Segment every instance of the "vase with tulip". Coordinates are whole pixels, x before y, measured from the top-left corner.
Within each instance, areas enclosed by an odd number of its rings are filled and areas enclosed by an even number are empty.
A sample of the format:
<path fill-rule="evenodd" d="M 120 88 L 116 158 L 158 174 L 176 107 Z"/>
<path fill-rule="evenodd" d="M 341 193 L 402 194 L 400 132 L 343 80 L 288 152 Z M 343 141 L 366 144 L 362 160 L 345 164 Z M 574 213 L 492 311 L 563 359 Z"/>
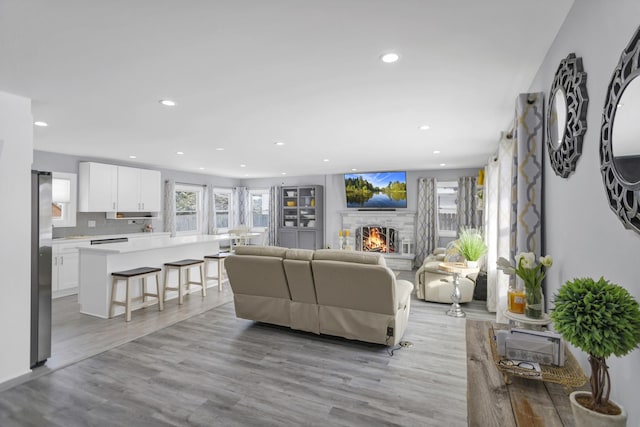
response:
<path fill-rule="evenodd" d="M 526 303 L 525 314 L 528 318 L 539 319 L 543 317 L 542 291 L 541 286 L 546 273 L 546 269 L 550 268 L 552 264 L 552 259 L 549 255 L 540 257 L 539 261 L 536 265 L 535 256 L 532 252 L 522 252 L 515 256 L 515 266 L 510 263 L 507 259 L 500 257 L 497 262 L 498 269 L 509 275 L 516 275 L 521 278 L 524 283 Z"/>

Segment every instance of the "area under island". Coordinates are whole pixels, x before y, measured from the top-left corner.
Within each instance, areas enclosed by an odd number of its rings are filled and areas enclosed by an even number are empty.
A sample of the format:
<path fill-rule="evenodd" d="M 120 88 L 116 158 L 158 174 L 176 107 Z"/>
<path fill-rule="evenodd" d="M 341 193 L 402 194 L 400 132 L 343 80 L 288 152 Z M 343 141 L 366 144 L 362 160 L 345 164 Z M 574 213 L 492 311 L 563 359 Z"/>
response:
<path fill-rule="evenodd" d="M 79 248 L 80 256 L 80 274 L 78 300 L 81 313 L 108 319 L 112 284 L 111 273 L 141 267 L 163 267 L 164 263 L 176 261 L 189 258 L 200 259 L 207 255 L 218 254 L 221 241 L 227 241 L 232 237 L 228 235 L 200 235 L 196 236 L 167 237 Z M 131 286 L 131 296 L 135 298 L 141 295 L 140 286 Z M 123 299 L 125 291 L 124 286 L 119 286 L 117 299 Z M 123 314 L 124 307 L 116 306 L 114 315 Z M 177 283 L 177 272 L 173 271 L 170 279 L 173 284 Z M 167 292 L 167 299 L 177 298 L 177 292 Z M 154 289 L 154 280 L 150 277 L 149 284 L 150 289 Z M 199 291 L 199 287 L 193 287 L 193 291 Z M 161 283 L 163 280 L 163 273 L 161 273 Z"/>

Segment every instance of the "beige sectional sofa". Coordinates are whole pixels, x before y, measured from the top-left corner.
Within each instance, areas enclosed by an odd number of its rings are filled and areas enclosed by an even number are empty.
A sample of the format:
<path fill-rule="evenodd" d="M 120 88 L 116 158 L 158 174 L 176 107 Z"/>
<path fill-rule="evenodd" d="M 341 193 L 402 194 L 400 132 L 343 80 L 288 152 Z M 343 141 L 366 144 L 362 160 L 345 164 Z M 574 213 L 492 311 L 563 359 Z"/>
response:
<path fill-rule="evenodd" d="M 388 345 L 397 345 L 407 327 L 413 283 L 396 279 L 394 273 L 386 266 L 384 258 L 378 254 L 333 250 L 319 250 L 315 251 L 274 247 L 238 246 L 234 255 L 228 257 L 224 262 L 233 292 L 236 315 L 241 318 L 286 326 L 293 329 Z"/>

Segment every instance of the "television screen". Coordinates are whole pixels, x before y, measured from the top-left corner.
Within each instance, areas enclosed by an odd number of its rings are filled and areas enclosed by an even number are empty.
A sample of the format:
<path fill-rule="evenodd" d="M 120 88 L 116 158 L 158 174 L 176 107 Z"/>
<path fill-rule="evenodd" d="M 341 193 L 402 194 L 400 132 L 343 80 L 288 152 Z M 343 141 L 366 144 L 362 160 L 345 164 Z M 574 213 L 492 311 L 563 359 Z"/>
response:
<path fill-rule="evenodd" d="M 406 172 L 377 172 L 375 173 L 357 173 L 345 174 L 345 185 L 347 208 L 407 208 Z"/>

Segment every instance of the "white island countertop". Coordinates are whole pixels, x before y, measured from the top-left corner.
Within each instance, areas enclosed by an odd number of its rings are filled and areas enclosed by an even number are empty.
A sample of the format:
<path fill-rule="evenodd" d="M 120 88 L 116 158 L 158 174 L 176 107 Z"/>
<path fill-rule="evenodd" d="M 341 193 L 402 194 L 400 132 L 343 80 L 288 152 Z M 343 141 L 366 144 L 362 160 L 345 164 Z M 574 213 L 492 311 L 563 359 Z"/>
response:
<path fill-rule="evenodd" d="M 128 242 L 120 243 L 112 243 L 78 248 L 82 252 L 112 254 L 131 253 L 163 248 L 176 247 L 195 244 L 199 243 L 214 242 L 229 240 L 231 236 L 227 234 L 221 234 L 219 235 L 195 235 L 187 236 L 165 237 L 150 239 L 132 240 Z"/>

